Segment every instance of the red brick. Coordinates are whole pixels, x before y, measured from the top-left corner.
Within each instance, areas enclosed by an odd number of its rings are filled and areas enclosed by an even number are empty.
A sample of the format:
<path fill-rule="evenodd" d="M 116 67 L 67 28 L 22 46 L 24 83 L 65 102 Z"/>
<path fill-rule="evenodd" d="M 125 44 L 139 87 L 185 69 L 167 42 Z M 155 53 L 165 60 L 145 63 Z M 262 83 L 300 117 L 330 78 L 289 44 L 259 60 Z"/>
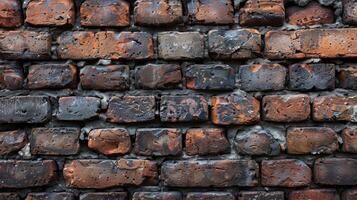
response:
<path fill-rule="evenodd" d="M 188 18 L 190 23 L 197 24 L 232 24 L 234 21 L 234 9 L 232 3 L 232 1 L 228 0 L 207 0 L 203 1 L 199 0 L 189 0 L 187 5 L 188 9 Z"/>
<path fill-rule="evenodd" d="M 353 64 L 345 64 L 336 71 L 339 73 L 337 73 L 339 85 L 339 87 L 347 89 L 351 89 L 356 90 L 357 88 L 357 65 Z"/>
<path fill-rule="evenodd" d="M 342 1 L 343 11 L 343 22 L 349 24 L 353 25 L 357 25 L 357 2 L 353 0 L 344 0 Z"/>
<path fill-rule="evenodd" d="M 244 191 L 239 193 L 238 200 L 284 200 L 284 192 L 278 192 L 280 191 L 274 192 L 256 191 Z"/>
<path fill-rule="evenodd" d="M 304 162 L 300 160 L 290 159 L 284 160 L 263 160 L 261 166 L 261 183 L 263 186 L 280 187 L 296 187 L 307 186 L 311 183 L 312 171 Z"/>
<path fill-rule="evenodd" d="M 23 68 L 15 64 L 3 64 L 5 65 L 0 65 L 0 89 L 18 90 L 23 88 L 24 81 L 24 77 Z"/>
<path fill-rule="evenodd" d="M 129 152 L 131 148 L 131 141 L 130 136 L 128 130 L 121 128 L 109 128 L 107 129 L 95 129 L 90 131 L 88 135 L 88 147 L 101 153 L 106 155 L 110 155 L 125 154 Z"/>
<path fill-rule="evenodd" d="M 174 187 L 219 187 L 242 186 L 256 186 L 258 182 L 257 178 L 259 175 L 259 166 L 255 161 L 251 160 L 202 160 L 198 161 L 172 161 L 164 162 L 161 169 L 161 178 L 165 186 Z"/>
<path fill-rule="evenodd" d="M 96 97 L 88 97 L 74 96 L 71 96 L 67 97 L 60 97 L 58 102 L 59 106 L 57 115 L 57 119 L 67 121 L 78 121 L 91 119 L 95 118 L 99 116 L 100 106 L 100 99 Z"/>
<path fill-rule="evenodd" d="M 248 0 L 244 5 L 239 11 L 240 16 L 239 17 L 240 24 L 243 26 L 279 26 L 283 25 L 285 17 L 285 13 L 284 2 L 283 0 Z"/>
<path fill-rule="evenodd" d="M 87 193 L 81 194 L 79 200 L 125 200 L 127 199 L 127 195 L 126 192 L 98 192 L 94 193 Z"/>
<path fill-rule="evenodd" d="M 61 192 L 57 193 L 29 193 L 26 198 L 25 200 L 75 200 L 75 196 L 71 193 Z"/>
<path fill-rule="evenodd" d="M 291 31 L 271 31 L 266 33 L 265 38 L 265 55 L 271 59 L 281 59 L 286 58 L 290 59 L 305 58 L 317 58 L 315 57 L 324 58 L 351 58 L 357 56 L 357 41 L 355 37 L 357 29 L 351 28 L 346 28 L 344 29 L 315 29 Z"/>
<path fill-rule="evenodd" d="M 342 200 L 353 200 L 357 199 L 357 190 L 355 189 L 350 189 L 343 191 L 341 197 Z"/>
<path fill-rule="evenodd" d="M 233 194 L 232 193 L 224 192 L 207 192 L 203 193 L 195 192 L 191 192 L 187 194 L 186 199 L 187 200 L 235 200 L 235 198 Z"/>
<path fill-rule="evenodd" d="M 36 161 L 12 160 L 0 160 L 0 188 L 23 188 L 45 186 L 50 184 L 57 179 L 57 166 L 55 162 L 51 160 Z"/>
<path fill-rule="evenodd" d="M 18 194 L 14 193 L 0 193 L 0 200 L 20 200 L 20 198 Z"/>
<path fill-rule="evenodd" d="M 307 190 L 293 191 L 289 194 L 289 200 L 307 200 L 305 199 L 314 200 L 338 200 L 340 199 L 338 194 L 336 190 L 330 189 L 311 189 Z"/>
<path fill-rule="evenodd" d="M 18 151 L 24 147 L 27 143 L 27 135 L 25 131 L 23 130 L 15 130 L 13 131 L 1 131 L 0 134 L 0 156 L 5 155 Z"/>
<path fill-rule="evenodd" d="M 357 153 L 357 129 L 355 128 L 345 128 L 342 132 L 341 136 L 343 141 L 342 150 L 345 152 L 353 153 Z"/>
<path fill-rule="evenodd" d="M 128 26 L 130 23 L 130 3 L 125 0 L 106 0 L 102 1 L 94 0 L 85 0 L 80 7 L 80 18 L 81 18 L 80 22 L 82 26 L 97 26 L 104 27 L 108 26 L 119 27 Z"/>
<path fill-rule="evenodd" d="M 357 118 L 355 113 L 355 109 L 357 102 L 357 97 L 355 96 L 344 97 L 342 96 L 321 96 L 315 98 L 313 104 L 313 119 L 316 121 L 347 121 L 356 122 Z"/>
<path fill-rule="evenodd" d="M 357 160 L 349 158 L 324 158 L 315 160 L 314 169 L 314 177 L 315 183 L 323 185 L 357 185 L 357 173 L 356 169 L 357 165 Z"/>
<path fill-rule="evenodd" d="M 117 161 L 111 160 L 74 160 L 66 163 L 63 170 L 63 174 L 67 187 L 80 188 L 93 188 L 100 189 L 121 186 L 137 186 L 149 184 L 155 184 L 158 175 L 156 163 L 151 161 L 145 160 L 132 160 L 122 159 Z"/>
<path fill-rule="evenodd" d="M 0 3 L 0 27 L 18 27 L 22 25 L 22 21 L 21 6 L 20 1 L 16 0 L 2 0 Z"/>
<path fill-rule="evenodd" d="M 178 192 L 135 192 L 133 195 L 132 200 L 181 200 L 182 198 L 181 194 Z"/>

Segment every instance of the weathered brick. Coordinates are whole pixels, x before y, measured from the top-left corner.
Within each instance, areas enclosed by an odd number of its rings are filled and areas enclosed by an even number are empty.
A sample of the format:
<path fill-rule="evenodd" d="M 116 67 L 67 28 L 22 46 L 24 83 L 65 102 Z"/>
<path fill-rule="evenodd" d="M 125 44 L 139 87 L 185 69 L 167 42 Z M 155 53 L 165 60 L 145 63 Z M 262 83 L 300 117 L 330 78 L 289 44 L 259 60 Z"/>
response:
<path fill-rule="evenodd" d="M 332 64 L 294 64 L 289 67 L 289 85 L 290 89 L 295 90 L 305 91 L 310 90 L 320 90 L 335 89 L 335 66 Z"/>
<path fill-rule="evenodd" d="M 0 134 L 0 156 L 9 154 L 13 152 L 19 151 L 21 149 L 26 145 L 27 141 L 27 136 L 25 131 L 23 130 L 15 130 L 13 131 L 1 131 Z"/>
<path fill-rule="evenodd" d="M 197 192 L 191 192 L 187 194 L 186 199 L 187 200 L 235 200 L 235 198 L 233 194 L 232 193 L 224 192 L 207 192 L 203 193 Z"/>
<path fill-rule="evenodd" d="M 258 182 L 257 177 L 259 173 L 259 166 L 255 161 L 251 160 L 202 160 L 200 161 L 172 161 L 164 162 L 161 169 L 161 177 L 164 182 L 164 185 L 172 187 L 218 187 L 241 186 L 255 186 Z"/>
<path fill-rule="evenodd" d="M 81 194 L 79 199 L 82 200 L 125 200 L 127 199 L 127 195 L 126 192 L 97 192 L 95 193 L 87 193 Z"/>
<path fill-rule="evenodd" d="M 351 89 L 356 90 L 357 88 L 357 65 L 353 64 L 347 64 L 342 67 L 338 69 L 337 74 L 339 83 L 339 87 L 347 89 Z"/>
<path fill-rule="evenodd" d="M 88 147 L 101 153 L 108 155 L 125 154 L 129 152 L 131 148 L 131 141 L 129 133 L 127 129 L 119 128 L 110 128 L 106 129 L 95 129 L 90 131 L 88 135 Z"/>
<path fill-rule="evenodd" d="M 41 96 L 13 96 L 11 97 L 4 97 L 0 98 L 0 123 L 41 123 L 45 122 L 49 120 L 51 116 L 51 105 L 48 98 Z"/>
<path fill-rule="evenodd" d="M 350 189 L 343 191 L 341 197 L 342 200 L 353 200 L 357 199 L 357 190 L 355 189 Z"/>
<path fill-rule="evenodd" d="M 318 2 L 313 1 L 308 4 L 308 5 L 304 7 L 294 6 L 289 7 L 286 9 L 287 13 L 287 21 L 288 23 L 293 25 L 308 26 L 320 24 L 330 24 L 334 23 L 334 12 L 333 10 L 318 3 Z"/>
<path fill-rule="evenodd" d="M 36 187 L 48 185 L 52 183 L 57 177 L 57 166 L 55 162 L 51 160 L 36 161 L 12 160 L 0 160 L 0 188 L 19 188 Z"/>
<path fill-rule="evenodd" d="M 180 0 L 139 0 L 135 2 L 134 14 L 135 22 L 138 25 L 154 26 L 165 25 L 171 25 L 179 23 L 182 21 L 183 9 L 182 5 Z"/>
<path fill-rule="evenodd" d="M 148 65 L 140 66 L 136 67 L 135 72 L 135 83 L 137 88 L 146 89 L 164 89 L 177 88 L 182 81 L 181 67 L 179 65 L 173 64 L 146 64 Z"/>
<path fill-rule="evenodd" d="M 72 64 L 39 64 L 37 65 L 33 65 L 29 66 L 27 80 L 28 78 L 28 85 L 29 89 L 51 89 L 72 88 L 76 88 L 77 80 L 77 67 Z"/>
<path fill-rule="evenodd" d="M 244 191 L 239 193 L 238 200 L 284 200 L 284 192 L 278 192 L 280 191 L 274 192 L 256 191 Z"/>
<path fill-rule="evenodd" d="M 261 183 L 263 186 L 284 187 L 297 187 L 306 186 L 310 184 L 312 175 L 312 171 L 304 162 L 300 160 L 290 159 L 284 160 L 263 160 L 261 166 Z"/>
<path fill-rule="evenodd" d="M 23 88 L 24 78 L 23 68 L 15 64 L 6 64 L 4 65 L 0 65 L 0 89 L 5 89 L 14 90 L 21 89 Z"/>
<path fill-rule="evenodd" d="M 130 81 L 129 70 L 130 72 L 129 66 L 125 65 L 110 65 L 108 66 L 86 66 L 81 70 L 80 75 L 80 79 L 81 85 L 83 89 L 102 90 L 128 90 L 130 87 Z"/>
<path fill-rule="evenodd" d="M 226 137 L 224 129 L 216 128 L 193 128 L 188 130 L 187 129 L 185 142 L 186 152 L 189 155 L 212 155 L 225 153 L 229 152 L 230 148 L 230 144 L 227 138 Z"/>
<path fill-rule="evenodd" d="M 59 107 L 57 115 L 56 115 L 59 120 L 70 121 L 76 121 L 92 119 L 98 116 L 99 115 L 98 113 L 100 109 L 100 99 L 96 97 L 86 97 L 74 96 L 70 96 L 68 97 L 60 97 L 58 103 L 59 101 Z"/>
<path fill-rule="evenodd" d="M 357 2 L 354 0 L 344 0 L 342 1 L 343 11 L 343 22 L 349 24 L 353 25 L 357 25 Z"/>
<path fill-rule="evenodd" d="M 14 193 L 0 193 L 0 200 L 20 200 L 20 198 L 18 194 Z"/>
<path fill-rule="evenodd" d="M 200 121 L 204 121 L 208 119 L 208 103 L 204 96 L 194 95 L 196 96 L 162 96 L 160 104 L 160 117 L 161 121 L 166 122 L 181 122 Z"/>
<path fill-rule="evenodd" d="M 279 26 L 283 25 L 285 19 L 285 15 L 284 0 L 248 0 L 244 5 L 239 11 L 240 16 L 239 17 L 239 21 L 241 25 L 246 26 Z"/>
<path fill-rule="evenodd" d="M 150 121 L 155 119 L 155 107 L 156 105 L 154 96 L 125 96 L 121 97 L 113 97 L 110 99 L 108 109 L 106 114 L 108 122 L 119 123 L 126 123 L 141 122 Z"/>
<path fill-rule="evenodd" d="M 20 1 L 16 0 L 2 0 L 0 3 L 0 27 L 18 27 L 22 25 L 22 21 L 21 6 Z"/>
<path fill-rule="evenodd" d="M 152 36 L 151 34 L 144 32 L 119 32 L 121 33 L 110 31 L 95 32 L 85 31 L 78 31 L 70 32 L 66 31 L 58 37 L 57 41 L 59 45 L 57 49 L 58 56 L 63 59 L 73 59 L 77 60 L 84 59 L 94 59 L 99 58 L 116 60 L 120 59 L 141 60 L 151 58 L 154 56 L 154 46 Z"/>
<path fill-rule="evenodd" d="M 357 185 L 357 173 L 356 169 L 357 165 L 357 160 L 349 158 L 324 158 L 315 160 L 314 169 L 314 177 L 315 183 L 325 185 Z"/>
<path fill-rule="evenodd" d="M 200 64 L 196 65 L 192 65 L 186 68 L 184 75 L 186 79 L 186 86 L 188 89 L 209 90 L 230 90 L 234 89 L 235 85 L 235 70 L 228 65 L 214 64 Z"/>
<path fill-rule="evenodd" d="M 212 58 L 219 59 L 245 59 L 255 57 L 261 52 L 261 47 L 262 43 L 260 34 L 257 30 L 253 29 L 238 29 L 234 30 L 213 30 L 209 31 L 208 36 L 208 42 L 209 54 Z"/>
<path fill-rule="evenodd" d="M 357 32 L 357 29 L 351 28 L 346 28 L 344 29 L 314 29 L 291 31 L 270 31 L 265 34 L 265 55 L 271 59 L 281 59 L 286 58 L 290 59 L 319 57 L 322 58 L 342 58 L 357 57 L 357 40 L 354 39 Z"/>
<path fill-rule="evenodd" d="M 51 35 L 47 32 L 22 31 L 0 31 L 0 56 L 4 59 L 45 59 L 50 57 L 51 51 Z"/>
<path fill-rule="evenodd" d="M 330 189 L 306 189 L 308 190 L 292 191 L 289 195 L 289 200 L 307 200 L 305 199 L 314 200 L 338 200 L 340 199 L 338 194 L 336 190 Z"/>
<path fill-rule="evenodd" d="M 230 95 L 212 96 L 212 107 L 211 112 L 212 120 L 214 124 L 225 125 L 237 124 L 238 125 L 252 124 L 258 122 L 260 119 L 260 102 L 256 99 L 248 94 L 241 91 L 238 92 L 229 94 Z"/>
<path fill-rule="evenodd" d="M 268 121 L 279 122 L 294 122 L 303 121 L 309 119 L 310 113 L 310 96 L 303 94 L 298 94 L 296 95 L 268 95 L 263 98 L 263 114 L 264 120 Z"/>
<path fill-rule="evenodd" d="M 25 22 L 33 25 L 54 26 L 61 26 L 70 24 L 74 24 L 75 20 L 75 6 L 72 0 L 37 0 L 35 1 L 29 1 L 26 8 L 26 17 Z"/>
<path fill-rule="evenodd" d="M 132 200 L 180 200 L 182 199 L 182 195 L 178 192 L 135 192 L 133 195 Z"/>
<path fill-rule="evenodd" d="M 85 0 L 80 7 L 80 18 L 81 18 L 80 22 L 82 26 L 98 26 L 105 27 L 109 26 L 118 27 L 128 26 L 130 23 L 130 3 L 125 0 L 106 0 L 102 1 L 96 0 Z"/>
<path fill-rule="evenodd" d="M 135 153 L 139 155 L 150 156 L 160 156 L 179 155 L 182 151 L 182 133 L 180 129 L 168 128 L 170 129 L 158 128 L 152 129 L 138 129 L 136 132 L 135 149 Z"/>
<path fill-rule="evenodd" d="M 280 151 L 280 145 L 278 141 L 266 130 L 258 126 L 251 129 L 245 131 L 239 132 L 237 134 L 234 141 L 235 141 L 235 147 L 237 151 L 239 154 L 248 155 L 279 155 Z"/>
<path fill-rule="evenodd" d="M 52 192 L 54 193 L 29 193 L 26 198 L 25 200 L 75 200 L 75 196 L 71 193 L 63 192 L 56 193 Z"/>
<path fill-rule="evenodd" d="M 80 130 L 79 128 L 68 128 L 62 127 L 60 128 L 36 128 L 32 129 L 31 137 L 30 142 L 31 149 L 31 153 L 35 155 L 73 155 L 78 153 L 80 146 L 79 142 Z"/>
<path fill-rule="evenodd" d="M 197 24 L 232 24 L 234 21 L 234 9 L 232 3 L 232 1 L 228 0 L 207 0 L 203 1 L 199 0 L 189 0 L 187 5 L 188 9 L 188 18 L 190 23 Z"/>
<path fill-rule="evenodd" d="M 357 103 L 357 97 L 355 96 L 344 97 L 342 96 L 319 96 L 321 97 L 316 97 L 313 102 L 313 119 L 316 121 L 346 121 L 357 122 L 357 117 L 355 112 L 355 108 Z"/>
<path fill-rule="evenodd" d="M 283 66 L 279 64 L 255 64 L 251 65 L 245 65 L 239 67 L 239 77 L 240 89 L 247 91 L 262 91 L 283 90 L 285 87 L 287 73 L 287 69 Z"/>
<path fill-rule="evenodd" d="M 158 53 L 160 58 L 168 60 L 171 60 L 188 59 L 186 60 L 203 58 L 205 53 L 204 37 L 198 32 L 159 32 L 158 35 L 158 42 L 159 44 L 158 49 Z"/>
<path fill-rule="evenodd" d="M 342 150 L 345 152 L 353 153 L 357 153 L 357 129 L 355 128 L 345 128 L 342 132 L 341 136 L 343 141 Z"/>
<path fill-rule="evenodd" d="M 99 189 L 108 188 L 116 186 L 138 186 L 148 184 L 155 184 L 158 176 L 156 163 L 151 161 L 145 160 L 134 160 L 122 159 L 117 161 L 109 160 L 74 160 L 65 164 L 63 172 L 64 178 L 67 186 L 77 188 L 95 188 Z"/>

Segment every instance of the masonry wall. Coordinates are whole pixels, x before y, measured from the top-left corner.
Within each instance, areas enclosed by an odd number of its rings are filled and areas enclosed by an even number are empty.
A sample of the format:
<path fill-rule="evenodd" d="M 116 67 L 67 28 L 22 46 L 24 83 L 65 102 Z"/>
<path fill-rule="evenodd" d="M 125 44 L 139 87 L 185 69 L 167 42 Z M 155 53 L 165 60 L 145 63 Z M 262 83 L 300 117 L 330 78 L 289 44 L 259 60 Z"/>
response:
<path fill-rule="evenodd" d="M 357 200 L 357 193 L 357 75 L 357 0 L 290 0 L 135 0 L 0 0 L 0 200 L 63 200 L 125 200 Z"/>

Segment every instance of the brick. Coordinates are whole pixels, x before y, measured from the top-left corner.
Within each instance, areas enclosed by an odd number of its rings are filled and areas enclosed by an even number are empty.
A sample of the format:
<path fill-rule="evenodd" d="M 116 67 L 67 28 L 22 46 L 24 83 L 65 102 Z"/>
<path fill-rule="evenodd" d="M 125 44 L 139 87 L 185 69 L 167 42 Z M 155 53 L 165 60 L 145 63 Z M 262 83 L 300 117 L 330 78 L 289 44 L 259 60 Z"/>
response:
<path fill-rule="evenodd" d="M 156 104 L 154 96 L 124 96 L 122 97 L 113 97 L 110 99 L 108 109 L 106 114 L 107 116 L 107 121 L 115 123 L 127 123 L 140 122 L 151 121 L 155 119 L 155 110 Z"/>
<path fill-rule="evenodd" d="M 60 26 L 74 24 L 75 20 L 75 6 L 72 0 L 37 0 L 35 1 L 29 1 L 26 8 L 26 17 L 25 22 L 26 22 L 32 25 L 51 26 Z"/>
<path fill-rule="evenodd" d="M 352 200 L 357 199 L 357 190 L 355 189 L 350 189 L 343 191 L 341 197 L 342 200 Z"/>
<path fill-rule="evenodd" d="M 111 160 L 74 160 L 66 163 L 63 170 L 63 174 L 65 181 L 67 187 L 80 188 L 92 188 L 101 189 L 119 186 L 137 186 L 149 184 L 155 184 L 158 175 L 156 163 L 151 161 L 145 160 L 134 160 L 122 159 L 117 161 Z"/>
<path fill-rule="evenodd" d="M 188 89 L 205 90 L 230 90 L 234 89 L 235 85 L 235 70 L 228 65 L 214 64 L 200 64 L 196 65 L 192 65 L 186 68 L 184 75 L 186 79 L 186 86 Z"/>
<path fill-rule="evenodd" d="M 343 0 L 342 3 L 343 10 L 342 19 L 343 17 L 343 22 L 349 24 L 353 25 L 357 25 L 357 2 L 353 0 Z"/>
<path fill-rule="evenodd" d="M 97 192 L 95 193 L 87 193 L 81 194 L 79 199 L 82 200 L 125 200 L 127 199 L 127 195 L 126 192 Z"/>
<path fill-rule="evenodd" d="M 286 78 L 287 74 L 287 69 L 283 66 L 279 64 L 255 64 L 251 65 L 244 65 L 239 67 L 239 77 L 240 89 L 247 91 L 272 91 L 283 90 L 285 87 Z"/>
<path fill-rule="evenodd" d="M 151 129 L 137 129 L 136 133 L 135 148 L 135 152 L 137 155 L 152 156 L 166 156 L 173 155 L 173 156 L 181 154 L 182 150 L 182 133 L 180 129 L 168 128 L 170 129 L 157 128 Z"/>
<path fill-rule="evenodd" d="M 165 186 L 174 187 L 219 187 L 242 186 L 255 186 L 258 182 L 257 177 L 259 173 L 259 166 L 255 161 L 251 160 L 203 160 L 199 161 L 172 161 L 164 162 L 161 169 L 161 178 Z"/>
<path fill-rule="evenodd" d="M 0 193 L 0 199 L 3 200 L 20 200 L 20 198 L 18 194 L 14 193 Z"/>
<path fill-rule="evenodd" d="M 60 192 L 58 193 L 29 193 L 26 198 L 25 200 L 59 200 L 75 200 L 75 196 L 71 193 L 64 192 Z"/>
<path fill-rule="evenodd" d="M 335 66 L 332 64 L 294 64 L 289 67 L 289 88 L 292 90 L 308 91 L 309 90 L 329 90 L 335 88 Z"/>
<path fill-rule="evenodd" d="M 81 70 L 80 75 L 80 82 L 83 89 L 90 90 L 120 90 L 118 91 L 127 90 L 130 88 L 130 81 L 129 70 L 130 72 L 129 66 L 125 65 L 111 65 L 107 66 L 86 66 Z"/>
<path fill-rule="evenodd" d="M 314 200 L 338 200 L 340 199 L 338 194 L 336 190 L 330 189 L 306 189 L 308 190 L 292 191 L 289 195 L 289 200 L 307 200 L 305 199 Z"/>
<path fill-rule="evenodd" d="M 357 41 L 355 37 L 357 29 L 351 28 L 346 28 L 344 29 L 315 29 L 291 31 L 270 31 L 265 34 L 265 54 L 267 58 L 274 59 L 283 59 L 285 58 L 290 59 L 313 58 L 319 57 L 320 58 L 349 58 L 356 57 L 357 53 Z"/>
<path fill-rule="evenodd" d="M 30 142 L 31 149 L 31 153 L 35 155 L 73 155 L 78 153 L 80 146 L 79 142 L 80 130 L 79 128 L 68 128 L 62 127 L 60 128 L 36 128 L 32 129 L 31 137 Z"/>
<path fill-rule="evenodd" d="M 18 27 L 22 25 L 22 21 L 21 6 L 20 2 L 17 0 L 4 0 L 0 2 L 1 13 L 0 14 L 0 27 Z"/>
<path fill-rule="evenodd" d="M 181 200 L 182 198 L 181 194 L 178 192 L 135 192 L 133 195 L 132 200 Z"/>
<path fill-rule="evenodd" d="M 96 97 L 86 97 L 74 96 L 70 96 L 68 97 L 60 97 L 58 103 L 59 101 L 59 107 L 57 115 L 57 119 L 67 121 L 78 121 L 92 119 L 98 117 L 98 113 L 100 110 L 100 99 Z"/>
<path fill-rule="evenodd" d="M 235 148 L 237 150 L 238 154 L 249 155 L 279 155 L 280 151 L 280 145 L 278 141 L 266 130 L 258 126 L 255 127 L 241 132 L 238 132 L 234 140 Z"/>
<path fill-rule="evenodd" d="M 260 103 L 258 100 L 246 93 L 239 91 L 240 92 L 232 93 L 227 95 L 213 96 L 212 99 L 212 107 L 211 111 L 212 121 L 214 124 L 223 125 L 242 125 L 253 124 L 260 121 Z"/>
<path fill-rule="evenodd" d="M 128 26 L 130 23 L 130 2 L 123 0 L 107 0 L 103 1 L 93 0 L 85 0 L 80 7 L 80 20 L 81 26 L 88 26 L 109 27 L 107 26 L 119 27 Z"/>
<path fill-rule="evenodd" d="M 315 160 L 314 169 L 314 177 L 315 183 L 325 185 L 357 185 L 357 173 L 356 169 L 357 165 L 357 160 L 349 158 L 324 158 Z"/>
<path fill-rule="evenodd" d="M 195 192 L 191 192 L 187 194 L 186 199 L 187 200 L 235 200 L 235 198 L 232 193 L 224 192 L 207 192 L 203 193 Z"/>
<path fill-rule="evenodd" d="M 106 155 L 110 155 L 125 154 L 129 152 L 131 148 L 131 141 L 129 133 L 127 129 L 119 128 L 108 128 L 106 129 L 95 129 L 90 131 L 88 135 L 88 147 L 101 153 Z"/>
<path fill-rule="evenodd" d="M 234 9 L 231 1 L 229 0 L 207 0 L 203 1 L 199 0 L 189 0 L 187 5 L 188 11 L 188 19 L 190 23 L 195 24 L 232 24 L 234 21 Z"/>
<path fill-rule="evenodd" d="M 0 156 L 5 155 L 18 151 L 24 147 L 27 143 L 27 135 L 25 131 L 20 129 L 19 130 L 9 131 L 1 131 L 0 134 Z"/>
<path fill-rule="evenodd" d="M 47 97 L 39 96 L 14 96 L 10 97 L 4 97 L 0 98 L 0 123 L 42 123 L 48 121 L 51 117 L 51 105 Z"/>
<path fill-rule="evenodd" d="M 339 87 L 347 89 L 351 89 L 356 90 L 357 88 L 357 65 L 353 64 L 348 64 L 338 69 L 337 74 L 338 79 L 339 83 Z"/>
<path fill-rule="evenodd" d="M 177 60 L 182 59 L 189 60 L 203 58 L 205 53 L 204 36 L 197 32 L 159 32 L 158 35 L 158 44 L 159 42 L 158 50 L 159 58 L 167 60 Z"/>
<path fill-rule="evenodd" d="M 280 122 L 296 122 L 303 121 L 309 119 L 310 113 L 310 96 L 303 94 L 298 94 L 294 95 L 268 95 L 263 98 L 263 116 L 265 121 Z"/>
<path fill-rule="evenodd" d="M 284 192 L 277 191 L 275 192 L 256 191 L 244 191 L 239 193 L 238 200 L 284 200 Z"/>
<path fill-rule="evenodd" d="M 208 103 L 204 96 L 194 95 L 196 96 L 162 96 L 160 104 L 160 118 L 162 122 L 182 122 L 199 121 L 203 121 L 208 120 Z"/>
<path fill-rule="evenodd" d="M 285 19 L 285 15 L 284 0 L 248 0 L 244 5 L 239 11 L 239 19 L 240 25 L 245 26 L 279 26 L 283 25 Z"/>
<path fill-rule="evenodd" d="M 36 161 L 12 160 L 0 160 L 0 188 L 19 188 L 36 187 L 45 186 L 50 184 L 57 179 L 57 166 L 55 162 L 51 160 Z"/>
<path fill-rule="evenodd" d="M 216 128 L 192 128 L 187 130 L 186 135 L 185 141 L 186 153 L 189 155 L 213 155 L 225 153 L 229 152 L 230 148 L 230 144 L 225 134 L 225 133 L 224 129 Z"/>
<path fill-rule="evenodd" d="M 181 66 L 174 64 L 146 64 L 148 65 L 140 66 L 136 67 L 135 72 L 135 82 L 136 88 L 145 89 L 167 89 L 178 88 L 180 83 L 182 82 Z"/>
<path fill-rule="evenodd" d="M 77 67 L 72 64 L 40 64 L 38 65 L 33 65 L 29 66 L 27 80 L 28 78 L 28 85 L 29 89 L 51 89 L 72 88 L 76 88 L 77 80 Z"/>
<path fill-rule="evenodd" d="M 51 35 L 47 32 L 23 31 L 0 31 L 0 56 L 4 59 L 17 59 L 15 60 L 23 59 L 32 59 L 37 60 L 50 58 L 51 50 Z"/>
<path fill-rule="evenodd" d="M 357 120 L 355 112 L 355 107 L 357 103 L 357 97 L 355 96 L 350 96 L 346 97 L 340 96 L 319 96 L 321 97 L 316 97 L 313 102 L 313 119 L 316 121 L 347 121 L 356 122 Z"/>
<path fill-rule="evenodd" d="M 345 152 L 353 153 L 357 153 L 357 129 L 355 128 L 344 128 L 341 135 L 343 141 L 342 150 Z"/>
<path fill-rule="evenodd" d="M 135 24 L 139 25 L 150 26 L 171 25 L 176 24 L 182 22 L 183 8 L 180 0 L 140 0 L 135 2 L 134 14 Z"/>
<path fill-rule="evenodd" d="M 328 7 L 323 6 L 317 2 L 313 1 L 308 4 L 308 5 L 304 7 L 294 6 L 289 7 L 286 9 L 287 15 L 287 21 L 289 24 L 303 26 L 309 26 L 321 24 L 330 24 L 334 23 L 334 11 Z"/>
<path fill-rule="evenodd" d="M 19 66 L 15 64 L 3 64 L 5 65 L 0 65 L 0 89 L 16 90 L 21 89 L 23 88 L 24 80 L 24 75 L 22 67 Z"/>
<path fill-rule="evenodd" d="M 57 40 L 59 45 L 57 51 L 59 58 L 64 59 L 72 59 L 76 60 L 89 59 L 96 59 L 98 58 L 116 60 L 120 59 L 129 60 L 140 60 L 152 58 L 154 55 L 154 46 L 152 36 L 151 34 L 144 32 L 123 32 L 103 31 L 99 32 L 81 31 L 68 32 L 68 31 L 60 35 Z"/>
<path fill-rule="evenodd" d="M 280 187 L 295 187 L 308 186 L 311 182 L 312 172 L 310 168 L 301 160 L 289 159 L 283 160 L 263 160 L 261 166 L 261 183 L 263 186 Z"/>
<path fill-rule="evenodd" d="M 253 29 L 237 29 L 235 30 L 212 30 L 208 32 L 208 44 L 209 54 L 212 58 L 217 59 L 246 59 L 256 57 L 261 51 L 261 47 L 262 43 L 260 34 L 257 30 Z"/>

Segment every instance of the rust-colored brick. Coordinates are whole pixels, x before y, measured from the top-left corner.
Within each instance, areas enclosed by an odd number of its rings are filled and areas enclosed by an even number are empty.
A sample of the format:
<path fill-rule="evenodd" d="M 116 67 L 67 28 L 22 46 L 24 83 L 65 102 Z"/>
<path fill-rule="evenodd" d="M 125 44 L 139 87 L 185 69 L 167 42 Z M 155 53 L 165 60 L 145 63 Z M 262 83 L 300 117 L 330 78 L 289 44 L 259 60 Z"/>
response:
<path fill-rule="evenodd" d="M 68 97 L 60 97 L 58 101 L 59 106 L 57 116 L 56 114 L 57 119 L 67 121 L 76 121 L 87 120 L 92 119 L 98 117 L 98 113 L 100 109 L 100 99 L 96 97 L 90 97 L 70 96 Z"/>
<path fill-rule="evenodd" d="M 126 200 L 127 198 L 127 193 L 125 192 L 98 192 L 94 193 L 85 193 L 80 195 L 79 200 Z"/>
<path fill-rule="evenodd" d="M 17 0 L 2 0 L 0 3 L 0 27 L 17 27 L 22 25 L 21 2 Z"/>
<path fill-rule="evenodd" d="M 24 77 L 23 68 L 16 64 L 8 64 L 6 65 L 0 65 L 0 89 L 18 90 L 23 88 L 24 81 Z"/>
<path fill-rule="evenodd" d="M 357 129 L 355 128 L 346 128 L 342 131 L 341 138 L 342 136 L 343 143 L 342 150 L 345 152 L 353 153 L 357 153 Z"/>
<path fill-rule="evenodd" d="M 52 192 L 54 193 L 29 193 L 26 198 L 25 200 L 75 200 L 75 198 L 74 194 L 65 192 L 60 192 L 56 193 Z"/>
<path fill-rule="evenodd" d="M 232 193 L 224 192 L 207 192 L 203 193 L 195 192 L 191 192 L 187 194 L 186 199 L 187 200 L 235 200 L 235 198 L 233 194 Z"/>
<path fill-rule="evenodd" d="M 336 190 L 330 189 L 309 189 L 307 190 L 302 190 L 294 191 L 289 194 L 289 200 L 304 200 L 308 199 L 315 200 L 338 200 L 340 199 L 338 194 Z"/>
<path fill-rule="evenodd" d="M 274 192 L 256 191 L 244 191 L 239 193 L 238 200 L 284 200 L 284 192 L 278 192 L 280 191 Z"/>
<path fill-rule="evenodd" d="M 188 14 L 189 22 L 195 24 L 232 24 L 234 21 L 234 9 L 232 3 L 232 1 L 228 0 L 188 0 L 188 5 L 187 3 L 188 10 Z"/>
<path fill-rule="evenodd" d="M 8 131 L 1 131 L 0 134 L 0 156 L 6 155 L 11 153 L 14 152 L 18 151 L 26 145 L 27 141 L 27 135 L 25 131 L 26 130 L 22 130 L 18 129 L 20 130 Z"/>
<path fill-rule="evenodd" d="M 316 121 L 347 121 L 356 122 L 357 120 L 355 112 L 355 108 L 357 103 L 357 97 L 355 96 L 350 96 L 346 97 L 342 96 L 319 96 L 321 97 L 316 97 L 313 102 L 313 119 Z"/>
<path fill-rule="evenodd" d="M 338 69 L 337 74 L 339 82 L 339 87 L 347 89 L 351 89 L 356 90 L 357 88 L 357 65 L 355 64 L 346 64 L 344 65 Z"/>
<path fill-rule="evenodd" d="M 357 185 L 357 173 L 356 169 L 357 165 L 357 160 L 350 158 L 322 158 L 316 160 L 314 166 L 314 179 L 315 183 L 323 185 Z"/>
<path fill-rule="evenodd" d="M 343 191 L 343 192 L 341 196 L 342 200 L 353 200 L 357 199 L 357 190 L 355 189 L 350 189 Z"/>
<path fill-rule="evenodd" d="M 182 200 L 182 195 L 178 192 L 135 192 L 133 195 L 132 200 Z"/>

